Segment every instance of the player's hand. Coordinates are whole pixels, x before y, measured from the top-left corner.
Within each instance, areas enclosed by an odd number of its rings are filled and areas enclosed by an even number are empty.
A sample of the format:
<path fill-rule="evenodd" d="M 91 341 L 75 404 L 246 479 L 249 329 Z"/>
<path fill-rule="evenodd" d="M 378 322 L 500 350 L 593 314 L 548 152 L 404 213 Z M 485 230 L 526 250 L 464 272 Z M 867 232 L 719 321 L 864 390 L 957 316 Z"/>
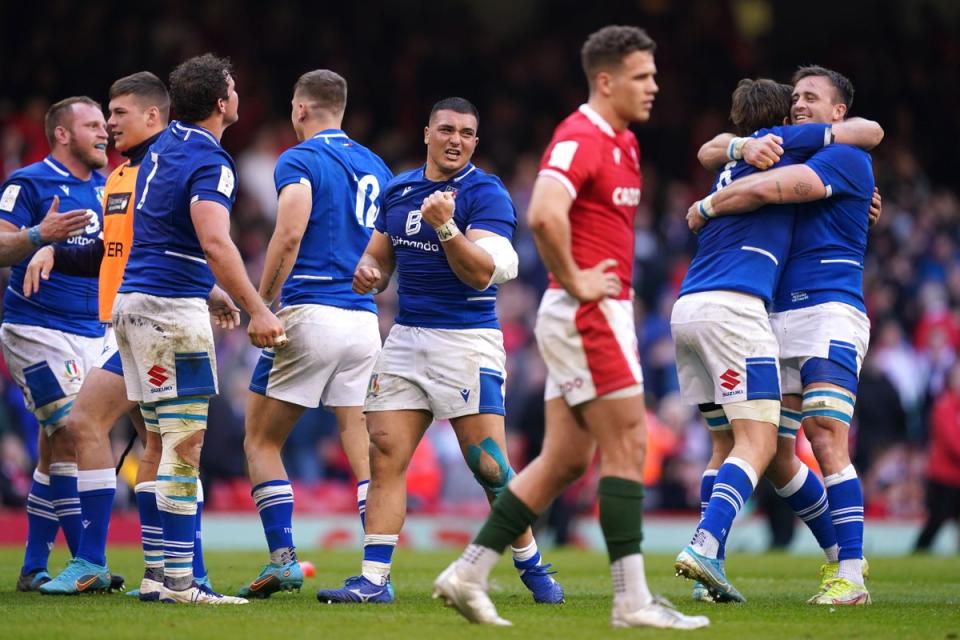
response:
<path fill-rule="evenodd" d="M 689 208 L 686 214 L 686 221 L 691 232 L 698 234 L 702 228 L 706 225 L 707 221 L 701 215 L 699 211 L 699 205 L 700 201 L 697 201 Z"/>
<path fill-rule="evenodd" d="M 240 326 L 240 310 L 235 304 L 228 294 L 215 284 L 207 299 L 207 306 L 213 322 L 216 327 L 227 330 L 232 330 Z"/>
<path fill-rule="evenodd" d="M 741 149 L 744 161 L 760 170 L 765 170 L 775 165 L 780 159 L 784 152 L 782 145 L 783 141 L 781 137 L 773 134 L 768 134 L 759 138 L 752 138 L 745 143 Z"/>
<path fill-rule="evenodd" d="M 570 293 L 581 302 L 591 302 L 607 297 L 614 297 L 620 294 L 622 286 L 620 279 L 617 274 L 609 271 L 617 266 L 617 260 L 608 258 L 598 263 L 589 269 L 581 270 L 574 280 L 573 289 Z"/>
<path fill-rule="evenodd" d="M 869 227 L 875 226 L 879 221 L 882 214 L 882 199 L 878 189 L 875 187 L 869 210 Z"/>
<path fill-rule="evenodd" d="M 283 326 L 280 320 L 264 306 L 261 310 L 251 317 L 248 327 L 248 335 L 253 345 L 260 348 L 275 347 L 279 348 L 286 345 L 287 340 Z"/>
<path fill-rule="evenodd" d="M 352 288 L 354 292 L 359 294 L 378 293 L 376 286 L 382 278 L 381 271 L 377 268 L 369 266 L 359 265 L 354 274 Z"/>
<path fill-rule="evenodd" d="M 50 243 L 61 242 L 71 237 L 82 234 L 86 226 L 91 222 L 89 210 L 81 209 L 61 213 L 58 211 L 59 201 L 58 196 L 54 196 L 52 204 L 46 215 L 39 225 L 42 241 Z"/>
<path fill-rule="evenodd" d="M 441 226 L 453 217 L 455 206 L 455 198 L 453 192 L 446 192 L 436 191 L 425 198 L 421 207 L 422 220 L 434 228 Z"/>
<path fill-rule="evenodd" d="M 32 294 L 39 291 L 41 279 L 47 280 L 55 262 L 55 253 L 54 248 L 49 245 L 38 250 L 31 259 L 27 266 L 23 282 L 23 292 L 24 296 L 29 298 Z"/>

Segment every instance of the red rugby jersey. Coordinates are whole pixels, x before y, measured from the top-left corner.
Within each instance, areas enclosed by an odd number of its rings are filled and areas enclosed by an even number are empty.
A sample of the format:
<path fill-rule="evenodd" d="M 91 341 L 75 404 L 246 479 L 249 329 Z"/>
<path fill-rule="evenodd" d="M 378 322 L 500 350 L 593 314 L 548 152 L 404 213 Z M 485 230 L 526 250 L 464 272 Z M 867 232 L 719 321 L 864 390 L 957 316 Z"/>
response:
<path fill-rule="evenodd" d="M 593 109 L 585 104 L 559 124 L 541 160 L 539 176 L 548 176 L 561 182 L 574 199 L 569 212 L 573 260 L 581 269 L 589 268 L 606 258 L 618 260 L 615 270 L 623 285 L 619 299 L 629 299 L 631 290 L 634 249 L 634 221 L 641 191 L 640 150 L 635 135 L 628 129 L 618 132 Z M 550 287 L 560 287 L 551 274 Z"/>

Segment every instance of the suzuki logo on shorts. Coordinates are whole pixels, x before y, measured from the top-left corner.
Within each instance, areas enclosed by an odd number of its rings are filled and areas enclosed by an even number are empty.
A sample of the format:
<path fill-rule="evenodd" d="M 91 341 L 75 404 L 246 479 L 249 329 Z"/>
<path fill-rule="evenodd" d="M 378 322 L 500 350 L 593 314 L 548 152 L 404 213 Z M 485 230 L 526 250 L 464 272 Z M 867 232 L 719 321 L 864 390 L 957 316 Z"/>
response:
<path fill-rule="evenodd" d="M 166 374 L 166 370 L 158 365 L 153 365 L 147 373 L 149 383 L 155 387 L 159 387 L 165 383 L 169 378 Z"/>
<path fill-rule="evenodd" d="M 723 374 L 718 377 L 723 381 L 720 386 L 729 391 L 733 390 L 740 385 L 741 381 L 739 373 L 728 368 Z"/>

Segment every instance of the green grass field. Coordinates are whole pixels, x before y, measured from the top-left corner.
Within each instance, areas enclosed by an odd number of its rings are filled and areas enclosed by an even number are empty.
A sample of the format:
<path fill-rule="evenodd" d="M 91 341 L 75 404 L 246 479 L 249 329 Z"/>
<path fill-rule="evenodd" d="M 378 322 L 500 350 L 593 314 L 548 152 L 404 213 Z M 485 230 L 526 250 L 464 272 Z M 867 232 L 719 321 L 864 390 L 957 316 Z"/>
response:
<path fill-rule="evenodd" d="M 397 551 L 394 566 L 398 603 L 386 606 L 335 606 L 318 604 L 313 594 L 320 587 L 334 586 L 359 570 L 357 553 L 313 553 L 304 558 L 315 562 L 318 576 L 307 580 L 300 594 L 282 594 L 241 607 L 192 607 L 142 603 L 120 594 L 58 597 L 16 593 L 13 589 L 22 554 L 21 548 L 0 548 L 0 639 L 67 637 L 104 640 L 165 638 L 231 639 L 254 637 L 290 640 L 301 638 L 358 640 L 368 638 L 410 639 L 531 638 L 600 638 L 614 634 L 638 634 L 646 638 L 673 636 L 681 632 L 642 630 L 614 630 L 609 627 L 610 587 L 604 556 L 564 550 L 545 554 L 558 567 L 568 600 L 561 608 L 533 604 L 506 560 L 493 577 L 493 596 L 501 614 L 516 624 L 510 629 L 473 627 L 430 597 L 432 580 L 456 553 Z M 873 606 L 841 609 L 807 606 L 803 601 L 815 591 L 819 558 L 772 555 L 734 556 L 727 561 L 731 578 L 750 601 L 744 605 L 715 605 L 689 602 L 689 582 L 673 577 L 671 556 L 647 556 L 647 570 L 652 589 L 668 597 L 685 612 L 711 616 L 711 627 L 694 633 L 701 637 L 751 640 L 755 638 L 866 639 L 960 638 L 960 559 L 954 557 L 872 558 L 869 586 L 874 600 Z M 209 552 L 206 561 L 215 587 L 230 593 L 255 576 L 265 558 L 259 553 Z M 112 548 L 109 555 L 112 569 L 138 584 L 141 556 L 136 548 Z M 51 568 L 63 566 L 67 557 L 58 550 L 51 560 Z"/>

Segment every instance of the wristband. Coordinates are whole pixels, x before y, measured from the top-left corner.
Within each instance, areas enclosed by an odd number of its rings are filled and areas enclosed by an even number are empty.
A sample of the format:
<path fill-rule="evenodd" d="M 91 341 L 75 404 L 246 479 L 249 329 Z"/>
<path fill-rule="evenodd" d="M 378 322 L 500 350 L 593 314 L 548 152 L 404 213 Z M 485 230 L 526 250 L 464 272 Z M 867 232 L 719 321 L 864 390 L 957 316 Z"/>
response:
<path fill-rule="evenodd" d="M 740 160 L 744 157 L 742 152 L 744 145 L 751 139 L 748 137 L 734 137 L 731 141 L 727 149 L 727 155 L 730 160 L 735 161 Z"/>
<path fill-rule="evenodd" d="M 443 243 L 448 241 L 460 234 L 460 230 L 452 218 L 440 226 L 435 228 L 439 241 Z"/>
<path fill-rule="evenodd" d="M 39 247 L 45 244 L 42 238 L 40 229 L 40 225 L 36 225 L 27 229 L 28 238 L 31 244 L 35 247 Z"/>
<path fill-rule="evenodd" d="M 714 212 L 712 202 L 712 195 L 705 198 L 698 203 L 698 210 L 700 215 L 705 221 L 709 221 L 715 215 Z"/>

